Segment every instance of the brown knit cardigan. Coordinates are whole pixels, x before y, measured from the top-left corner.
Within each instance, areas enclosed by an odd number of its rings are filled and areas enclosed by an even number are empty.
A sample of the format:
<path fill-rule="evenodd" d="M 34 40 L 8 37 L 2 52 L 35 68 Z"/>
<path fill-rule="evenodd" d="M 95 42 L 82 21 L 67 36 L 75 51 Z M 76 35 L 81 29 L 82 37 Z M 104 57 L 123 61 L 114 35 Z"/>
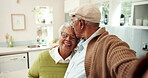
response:
<path fill-rule="evenodd" d="M 128 44 L 124 42 L 116 36 L 114 35 L 109 35 L 105 28 L 102 28 L 96 36 L 89 42 L 86 53 L 85 60 L 85 69 L 87 78 L 131 78 L 133 72 L 136 66 L 138 61 L 139 61 L 138 58 L 136 58 L 135 52 L 129 48 Z"/>

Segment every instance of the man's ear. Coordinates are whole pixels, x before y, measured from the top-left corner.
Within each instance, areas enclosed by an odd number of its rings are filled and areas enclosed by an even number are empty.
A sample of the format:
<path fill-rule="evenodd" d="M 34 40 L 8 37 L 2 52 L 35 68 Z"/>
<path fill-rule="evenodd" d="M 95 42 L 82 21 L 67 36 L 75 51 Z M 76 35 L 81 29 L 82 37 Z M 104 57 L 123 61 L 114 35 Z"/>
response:
<path fill-rule="evenodd" d="M 80 23 L 80 26 L 82 26 L 82 23 Z"/>
<path fill-rule="evenodd" d="M 82 31 L 83 30 L 85 26 L 85 21 L 81 19 L 80 21 L 80 25 Z"/>

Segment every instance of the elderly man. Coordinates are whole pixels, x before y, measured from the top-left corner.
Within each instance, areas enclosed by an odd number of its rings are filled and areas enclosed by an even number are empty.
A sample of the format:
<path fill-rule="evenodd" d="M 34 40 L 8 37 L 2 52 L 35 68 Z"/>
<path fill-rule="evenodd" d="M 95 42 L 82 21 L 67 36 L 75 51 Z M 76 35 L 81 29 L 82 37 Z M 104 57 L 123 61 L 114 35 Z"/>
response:
<path fill-rule="evenodd" d="M 78 45 L 78 49 L 77 51 L 71 60 L 65 75 L 64 78 L 86 78 L 84 77 L 91 78 L 131 78 L 132 73 L 136 64 L 137 64 L 138 59 L 137 59 L 134 51 L 129 48 L 128 44 L 123 41 L 116 36 L 114 35 L 109 35 L 107 31 L 106 31 L 104 27 L 99 27 L 99 24 L 101 16 L 99 9 L 95 6 L 91 4 L 84 4 L 75 9 L 71 14 L 72 16 L 73 26 L 75 33 L 78 38 L 82 38 Z"/>

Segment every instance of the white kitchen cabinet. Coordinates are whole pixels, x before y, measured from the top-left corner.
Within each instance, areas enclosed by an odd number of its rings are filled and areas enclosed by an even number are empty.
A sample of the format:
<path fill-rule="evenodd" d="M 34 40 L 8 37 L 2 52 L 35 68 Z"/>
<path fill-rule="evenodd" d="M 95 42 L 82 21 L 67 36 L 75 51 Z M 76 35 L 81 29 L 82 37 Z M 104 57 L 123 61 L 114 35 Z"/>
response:
<path fill-rule="evenodd" d="M 20 53 L 22 54 L 18 54 L 4 55 L 0 56 L 0 73 L 4 72 L 2 73 L 6 72 L 10 72 L 24 69 L 28 69 L 28 65 L 27 60 L 28 60 L 27 55 L 27 53 Z"/>
<path fill-rule="evenodd" d="M 133 2 L 132 5 L 132 25 L 134 26 L 138 26 L 139 28 L 143 28 L 143 30 L 145 26 L 145 29 L 148 29 L 148 10 L 146 10 L 148 7 L 148 1 L 140 1 L 138 2 Z"/>
<path fill-rule="evenodd" d="M 29 68 L 30 68 L 32 64 L 33 64 L 35 60 L 41 52 L 47 51 L 45 50 L 38 50 L 40 51 L 35 51 L 29 52 Z"/>

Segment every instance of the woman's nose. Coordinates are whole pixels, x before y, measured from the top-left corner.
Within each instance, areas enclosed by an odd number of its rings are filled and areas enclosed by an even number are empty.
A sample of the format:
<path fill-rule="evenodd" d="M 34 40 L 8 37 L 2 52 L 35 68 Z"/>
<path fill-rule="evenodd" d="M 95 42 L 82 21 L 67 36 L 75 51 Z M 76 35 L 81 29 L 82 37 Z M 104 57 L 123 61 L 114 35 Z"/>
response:
<path fill-rule="evenodd" d="M 67 35 L 66 40 L 70 40 L 70 36 L 68 36 Z"/>

